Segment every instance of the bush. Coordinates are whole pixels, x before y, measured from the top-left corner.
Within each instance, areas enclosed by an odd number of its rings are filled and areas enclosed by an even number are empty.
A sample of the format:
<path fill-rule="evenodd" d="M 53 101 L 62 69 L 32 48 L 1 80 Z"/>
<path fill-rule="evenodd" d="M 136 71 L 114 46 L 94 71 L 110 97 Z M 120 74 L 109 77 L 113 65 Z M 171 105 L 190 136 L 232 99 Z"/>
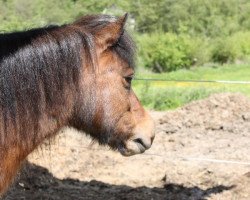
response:
<path fill-rule="evenodd" d="M 197 38 L 192 37 L 190 48 L 190 55 L 188 55 L 192 58 L 193 62 L 192 64 L 196 66 L 201 66 L 204 64 L 209 62 L 211 57 L 211 48 L 209 44 L 208 38 L 204 38 L 196 37 Z"/>
<path fill-rule="evenodd" d="M 238 58 L 240 54 L 240 50 L 237 44 L 233 42 L 230 41 L 230 38 L 221 38 L 214 41 L 216 41 L 214 47 L 212 51 L 212 61 L 217 62 L 222 64 L 227 63 L 232 63 Z"/>
<path fill-rule="evenodd" d="M 189 68 L 195 65 L 200 66 L 206 63 L 212 62 L 216 62 L 221 64 L 228 63 L 233 63 L 238 60 L 243 61 L 249 60 L 250 56 L 250 32 L 239 32 L 230 36 L 220 37 L 221 38 L 192 37 L 185 34 L 181 34 L 179 35 L 171 33 L 164 33 L 144 34 L 137 37 L 137 41 L 139 52 L 139 65 L 151 69 L 156 72 L 165 72 L 174 71 L 183 68 Z"/>
<path fill-rule="evenodd" d="M 215 43 L 212 51 L 212 61 L 222 63 L 222 64 L 227 63 L 232 63 L 236 61 L 237 60 L 243 60 L 248 57 L 250 56 L 250 32 L 238 32 L 231 36 L 226 37 L 217 39 L 214 43 Z"/>
<path fill-rule="evenodd" d="M 172 71 L 183 68 L 189 68 L 193 65 L 197 63 L 202 64 L 208 60 L 208 55 L 204 49 L 205 43 L 200 39 L 194 39 L 186 35 L 178 35 L 170 33 L 156 33 L 152 34 L 145 34 L 138 37 L 137 38 L 139 49 L 139 63 L 144 65 L 146 67 L 152 69 L 157 72 L 165 72 Z"/>
<path fill-rule="evenodd" d="M 230 42 L 235 44 L 238 45 L 239 51 L 240 49 L 240 54 L 241 58 L 247 57 L 250 56 L 250 32 L 240 32 L 236 33 L 232 36 L 230 38 Z"/>

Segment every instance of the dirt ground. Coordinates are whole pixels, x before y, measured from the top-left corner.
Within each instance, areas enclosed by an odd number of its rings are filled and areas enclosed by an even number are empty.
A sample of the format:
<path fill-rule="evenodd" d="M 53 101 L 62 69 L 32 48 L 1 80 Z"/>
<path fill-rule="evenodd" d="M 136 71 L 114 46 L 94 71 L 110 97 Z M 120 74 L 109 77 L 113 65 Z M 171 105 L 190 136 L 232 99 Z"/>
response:
<path fill-rule="evenodd" d="M 64 129 L 50 145 L 46 144 L 31 155 L 13 186 L 3 199 L 5 200 L 22 199 L 81 200 L 128 200 L 154 200 L 171 199 L 176 200 L 197 199 L 219 200 L 240 199 L 250 199 L 250 144 L 250 99 L 240 94 L 215 94 L 204 100 L 194 102 L 174 111 L 162 112 L 151 112 L 157 124 L 156 138 L 151 149 L 144 154 L 127 158 L 123 157 L 118 153 L 92 143 L 84 134 L 78 133 L 71 129 Z M 237 164 L 232 163 L 209 162 L 203 159 L 212 159 L 242 162 Z"/>

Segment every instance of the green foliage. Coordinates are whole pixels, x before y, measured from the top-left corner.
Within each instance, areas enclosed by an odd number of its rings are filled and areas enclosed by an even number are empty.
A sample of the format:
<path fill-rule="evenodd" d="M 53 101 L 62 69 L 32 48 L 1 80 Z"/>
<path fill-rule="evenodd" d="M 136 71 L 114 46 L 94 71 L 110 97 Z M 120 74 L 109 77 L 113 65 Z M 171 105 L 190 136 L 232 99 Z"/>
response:
<path fill-rule="evenodd" d="M 183 68 L 189 68 L 195 65 L 199 66 L 209 62 L 217 62 L 222 64 L 227 63 L 232 63 L 238 60 L 246 60 L 250 55 L 250 32 L 237 32 L 231 36 L 215 38 L 198 37 L 190 36 L 186 34 L 160 33 L 143 34 L 136 37 L 139 51 L 139 65 L 143 66 L 157 72 L 165 72 L 174 71 Z"/>
<path fill-rule="evenodd" d="M 156 2 L 149 0 L 129 0 L 125 1 L 107 0 L 23 0 L 2 0 L 0 3 L 0 32 L 7 32 L 45 26 L 51 24 L 60 24 L 67 23 L 83 15 L 97 13 L 121 15 L 126 12 L 130 12 L 129 29 L 137 32 L 137 38 L 139 50 L 139 64 L 156 71 L 170 71 L 182 68 L 189 68 L 195 65 L 202 65 L 208 62 L 217 62 L 222 63 L 233 62 L 236 60 L 245 60 L 250 58 L 250 0 L 184 0 L 160 0 Z"/>
<path fill-rule="evenodd" d="M 1 22 L 0 27 L 0 32 L 6 32 L 26 29 L 34 27 L 38 27 L 43 26 L 50 24 L 61 24 L 69 22 L 83 15 L 99 13 L 113 14 L 117 15 L 121 15 L 130 10 L 131 2 L 110 0 L 101 0 L 103 1 L 95 0 L 4 0 L 0 2 L 0 18 Z"/>
<path fill-rule="evenodd" d="M 93 13 L 121 14 L 125 12 L 129 12 L 135 21 L 136 30 L 141 33 L 163 31 L 161 32 L 185 33 L 196 36 L 197 34 L 210 37 L 215 37 L 229 35 L 235 32 L 242 31 L 246 31 L 250 29 L 250 0 L 174 0 L 160 0 L 156 1 L 146 0 L 129 0 L 125 1 L 107 0 L 46 0 L 2 0 L 0 3 L 0 21 L 1 19 L 0 29 L 4 31 L 15 30 L 19 29 L 53 23 L 64 23 L 82 15 Z"/>
<path fill-rule="evenodd" d="M 215 93 L 224 92 L 240 92 L 246 95 L 250 96 L 250 85 L 229 84 L 211 83 L 201 83 L 181 82 L 166 82 L 146 81 L 134 80 L 133 83 L 133 87 L 136 93 L 143 104 L 145 106 L 150 109 L 162 110 L 173 109 L 195 100 L 205 98 L 211 94 Z M 224 65 L 222 68 L 221 66 L 215 67 L 202 67 L 194 68 L 191 70 L 186 70 L 184 69 L 168 73 L 162 73 L 160 74 L 156 73 L 138 74 L 138 78 L 146 78 L 174 80 L 184 80 L 182 79 L 191 80 L 229 80 L 248 81 L 250 72 L 250 65 Z"/>
<path fill-rule="evenodd" d="M 195 65 L 201 65 L 209 61 L 210 55 L 208 41 L 204 39 L 198 37 L 194 38 L 189 36 L 185 34 L 178 35 L 171 33 L 158 33 L 154 34 L 144 34 L 137 37 L 137 41 L 139 49 L 139 64 L 151 69 L 157 72 L 161 72 L 172 71 L 183 68 L 189 68 Z"/>
<path fill-rule="evenodd" d="M 0 14 L 1 23 L 0 26 L 0 32 L 6 32 L 16 30 L 20 30 L 27 29 L 32 27 L 36 27 L 43 26 L 50 24 L 61 24 L 71 20 L 75 18 L 77 14 L 73 12 L 77 6 L 72 1 L 66 0 L 52 0 L 48 1 L 42 0 L 7 0 L 5 1 L 1 1 L 1 7 L 2 11 Z"/>
<path fill-rule="evenodd" d="M 176 71 L 164 73 L 161 73 L 143 72 L 136 74 L 137 79 L 138 78 L 149 78 L 158 79 L 177 80 L 184 80 L 182 79 L 189 80 L 232 80 L 245 81 L 249 81 L 250 68 L 250 64 L 227 65 L 223 65 L 223 67 L 220 66 L 222 65 L 216 64 L 212 64 L 212 66 L 206 66 L 193 68 L 189 70 L 183 69 Z M 241 87 L 241 84 L 237 86 Z M 141 83 L 139 82 L 133 82 L 136 83 Z M 249 89 L 249 93 L 250 95 L 250 91 Z M 228 85 L 231 86 L 233 85 Z"/>
<path fill-rule="evenodd" d="M 201 34 L 207 36 L 212 37 L 225 35 L 229 35 L 234 32 L 241 30 L 249 30 L 250 26 L 250 4 L 249 0 L 184 0 L 160 0 L 156 2 L 149 0 L 133 0 L 133 6 L 130 11 L 137 21 L 137 30 L 140 32 L 154 32 L 157 30 L 168 32 L 180 33 L 182 31 L 182 27 L 186 27 L 186 33 L 193 35 Z"/>
<path fill-rule="evenodd" d="M 210 61 L 211 55 L 211 47 L 212 49 L 210 42 L 212 41 L 208 39 L 210 38 L 202 37 L 196 37 L 192 36 L 190 40 L 190 52 L 189 56 L 191 57 L 193 62 L 192 61 L 192 66 L 201 66 L 206 63 Z"/>
<path fill-rule="evenodd" d="M 230 37 L 230 41 L 228 42 L 233 43 L 236 45 L 237 45 L 240 50 L 240 56 L 244 58 L 244 57 L 249 56 L 250 56 L 250 31 L 248 31 L 243 32 L 238 32 L 234 34 L 234 35 Z"/>
<path fill-rule="evenodd" d="M 222 63 L 227 63 L 231 62 L 232 63 L 236 61 L 237 60 L 244 60 L 245 58 L 250 56 L 250 32 L 238 32 L 231 36 L 226 37 L 217 39 L 214 41 L 214 45 L 212 51 L 212 61 Z"/>
<path fill-rule="evenodd" d="M 148 109 L 161 110 L 175 109 L 176 108 L 186 104 L 192 101 L 208 97 L 210 94 L 222 92 L 224 90 L 220 89 L 211 89 L 202 87 L 198 87 L 178 88 L 172 87 L 167 89 L 152 87 L 151 88 L 149 84 L 145 84 L 143 88 L 138 89 L 138 92 L 136 89 L 136 92 L 142 104 L 148 108 Z"/>
<path fill-rule="evenodd" d="M 188 36 L 184 35 L 178 35 L 170 33 L 158 33 L 154 34 L 145 34 L 139 37 L 138 36 L 139 55 L 143 58 L 145 67 L 151 68 L 155 71 L 159 72 L 176 70 L 182 68 L 188 68 L 198 59 L 194 57 L 198 54 L 196 48 L 200 47 L 201 43 L 199 45 Z"/>
<path fill-rule="evenodd" d="M 215 45 L 212 51 L 212 61 L 217 62 L 222 64 L 230 62 L 231 63 L 232 63 L 239 57 L 240 53 L 240 49 L 239 49 L 237 44 L 235 43 L 230 42 L 229 38 L 224 39 L 221 38 L 217 40 L 216 41 Z"/>

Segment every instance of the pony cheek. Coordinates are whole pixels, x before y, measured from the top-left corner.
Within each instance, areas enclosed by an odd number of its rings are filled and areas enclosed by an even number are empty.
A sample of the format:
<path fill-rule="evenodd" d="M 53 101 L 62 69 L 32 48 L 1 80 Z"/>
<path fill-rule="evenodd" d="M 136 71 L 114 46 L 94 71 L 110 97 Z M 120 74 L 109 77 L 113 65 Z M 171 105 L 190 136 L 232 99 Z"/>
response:
<path fill-rule="evenodd" d="M 128 112 L 122 116 L 116 125 L 115 132 L 115 138 L 120 139 L 118 140 L 124 141 L 128 140 L 132 135 L 132 130 L 134 129 L 135 125 L 135 120 L 133 118 L 131 113 L 129 112 Z"/>

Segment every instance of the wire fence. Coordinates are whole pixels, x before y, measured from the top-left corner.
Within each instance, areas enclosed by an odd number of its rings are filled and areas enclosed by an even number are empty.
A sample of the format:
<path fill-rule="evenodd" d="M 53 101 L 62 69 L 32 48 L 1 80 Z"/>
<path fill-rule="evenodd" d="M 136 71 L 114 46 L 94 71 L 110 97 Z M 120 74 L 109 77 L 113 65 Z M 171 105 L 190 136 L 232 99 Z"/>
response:
<path fill-rule="evenodd" d="M 225 80 L 178 80 L 164 79 L 148 78 L 136 78 L 133 80 L 139 81 L 143 81 L 158 82 L 156 81 L 165 82 L 178 82 L 195 83 L 213 83 L 230 84 L 243 84 L 247 85 L 249 84 L 250 86 L 250 81 L 241 81 Z"/>
<path fill-rule="evenodd" d="M 138 155 L 141 157 L 159 157 L 170 162 L 173 162 L 180 161 L 192 163 L 197 162 L 205 162 L 219 164 L 231 165 L 235 165 L 250 166 L 250 161 L 229 160 L 224 159 L 220 159 L 201 157 L 183 156 L 168 156 L 170 155 L 151 153 L 145 152 L 145 153 Z M 76 148 L 89 150 L 101 152 L 107 152 L 112 150 L 110 149 L 98 148 L 94 148 L 90 145 L 91 146 L 78 146 L 62 145 L 60 144 L 59 146 L 67 148 Z"/>

